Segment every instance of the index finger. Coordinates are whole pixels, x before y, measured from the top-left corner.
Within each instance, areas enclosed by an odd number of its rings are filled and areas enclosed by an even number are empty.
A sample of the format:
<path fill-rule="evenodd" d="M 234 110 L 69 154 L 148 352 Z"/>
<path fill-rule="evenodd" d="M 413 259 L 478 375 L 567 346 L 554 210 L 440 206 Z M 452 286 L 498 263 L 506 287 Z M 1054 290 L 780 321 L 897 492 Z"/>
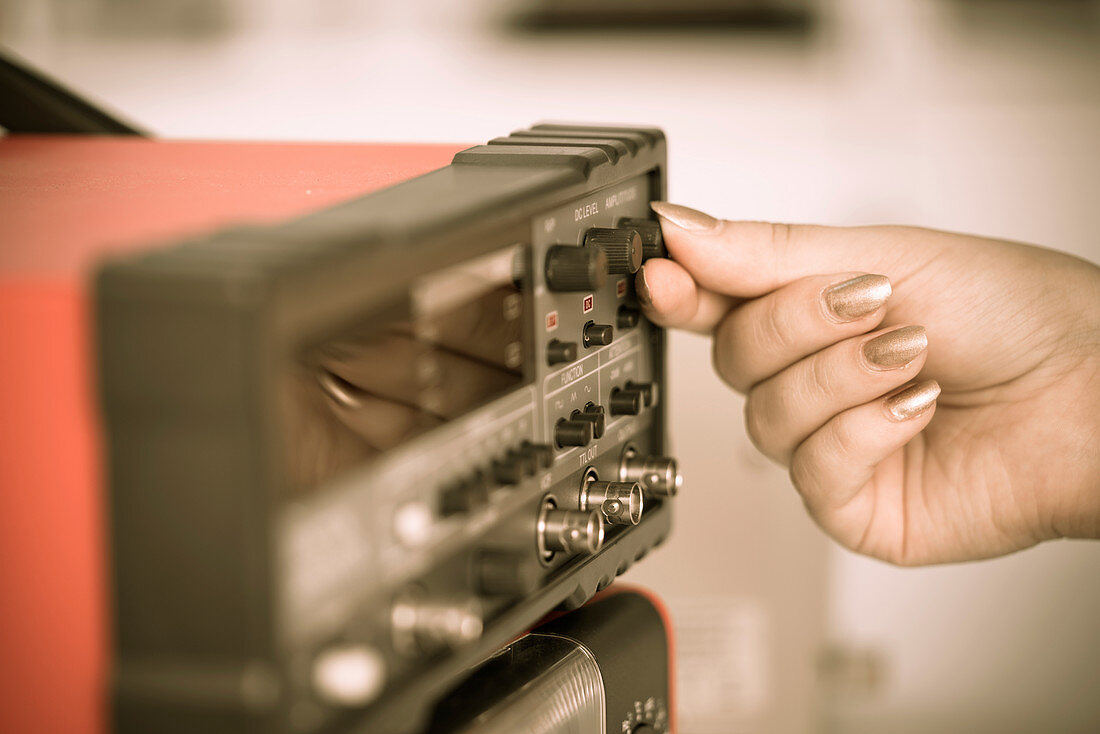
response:
<path fill-rule="evenodd" d="M 931 257 L 933 248 L 925 231 L 896 226 L 843 228 L 809 225 L 792 225 L 762 222 L 739 222 L 722 220 L 690 208 L 664 202 L 652 202 L 651 206 L 660 218 L 664 241 L 671 256 L 702 288 L 721 294 L 745 298 L 757 297 L 806 276 L 846 271 L 882 273 L 895 282 L 901 281 L 917 264 L 911 256 L 918 244 L 914 239 L 921 237 L 918 249 Z"/>

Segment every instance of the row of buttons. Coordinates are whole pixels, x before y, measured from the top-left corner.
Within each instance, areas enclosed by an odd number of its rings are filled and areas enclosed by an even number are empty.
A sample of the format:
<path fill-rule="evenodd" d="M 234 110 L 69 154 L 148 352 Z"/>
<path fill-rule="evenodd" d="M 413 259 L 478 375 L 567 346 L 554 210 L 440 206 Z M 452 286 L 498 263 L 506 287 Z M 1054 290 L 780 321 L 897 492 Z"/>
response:
<path fill-rule="evenodd" d="M 478 469 L 468 476 L 444 488 L 440 495 L 440 514 L 445 517 L 472 512 L 487 505 L 492 485 L 514 485 L 552 465 L 554 452 L 552 447 L 525 441 L 521 446 L 492 461 L 488 469 Z"/>
<path fill-rule="evenodd" d="M 605 429 L 607 411 L 612 415 L 638 415 L 644 407 L 652 406 L 656 400 L 656 389 L 654 383 L 642 383 L 628 382 L 622 387 L 613 388 L 609 396 L 608 410 L 603 406 L 589 402 L 582 410 L 576 410 L 567 418 L 560 419 L 554 427 L 554 440 L 558 447 L 575 446 L 587 446 L 592 440 L 602 437 Z"/>

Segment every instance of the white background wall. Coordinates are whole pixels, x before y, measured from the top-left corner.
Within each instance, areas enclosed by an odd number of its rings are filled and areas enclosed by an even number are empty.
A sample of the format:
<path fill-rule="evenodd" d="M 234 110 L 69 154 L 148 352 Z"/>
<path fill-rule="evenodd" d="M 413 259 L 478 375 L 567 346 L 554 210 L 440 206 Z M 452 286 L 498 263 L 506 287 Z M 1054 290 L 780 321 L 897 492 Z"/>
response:
<path fill-rule="evenodd" d="M 670 137 L 671 199 L 728 217 L 848 224 L 898 221 L 1038 242 L 1100 261 L 1100 16 L 1094 3 L 937 2 L 933 0 L 845 0 L 823 4 L 823 21 L 809 37 L 722 33 L 514 35 L 485 26 L 483 6 L 443 0 L 422 3 L 242 1 L 229 5 L 237 30 L 221 34 L 143 31 L 138 2 L 128 32 L 87 31 L 95 3 L 10 0 L 0 12 L 0 40 L 37 64 L 165 136 L 199 138 L 449 141 L 478 142 L 541 119 L 641 122 L 661 125 Z M 782 472 L 755 456 L 742 433 L 739 398 L 725 392 L 710 372 L 707 342 L 679 334 L 672 339 L 672 432 L 688 478 L 673 540 L 629 575 L 662 590 L 680 615 L 684 661 L 684 732 L 804 732 L 820 725 L 841 732 L 1100 732 L 1100 543 L 1061 542 L 995 561 L 917 570 L 896 569 L 838 550 L 806 519 Z M 819 718 L 813 660 L 824 637 L 880 653 L 885 672 L 868 695 L 827 695 Z"/>

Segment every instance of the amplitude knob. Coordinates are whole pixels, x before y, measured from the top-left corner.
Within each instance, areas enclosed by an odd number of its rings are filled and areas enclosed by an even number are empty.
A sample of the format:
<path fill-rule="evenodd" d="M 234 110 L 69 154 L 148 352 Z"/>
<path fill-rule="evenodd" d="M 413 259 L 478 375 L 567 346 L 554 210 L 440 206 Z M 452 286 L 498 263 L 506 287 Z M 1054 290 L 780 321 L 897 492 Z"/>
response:
<path fill-rule="evenodd" d="M 607 253 L 609 274 L 624 275 L 637 272 L 641 265 L 643 256 L 643 245 L 641 237 L 637 231 L 630 228 L 618 227 L 616 228 L 592 228 L 586 233 L 584 243 L 585 247 L 601 249 Z"/>
<path fill-rule="evenodd" d="M 608 254 L 601 248 L 555 245 L 548 248 L 545 265 L 546 284 L 550 290 L 562 292 L 595 290 L 602 286 L 608 278 Z"/>
<path fill-rule="evenodd" d="M 664 244 L 660 225 L 657 221 L 639 218 L 625 218 L 619 221 L 619 226 L 633 229 L 638 232 L 642 242 L 643 258 L 645 260 L 656 257 L 667 257 L 667 251 Z"/>

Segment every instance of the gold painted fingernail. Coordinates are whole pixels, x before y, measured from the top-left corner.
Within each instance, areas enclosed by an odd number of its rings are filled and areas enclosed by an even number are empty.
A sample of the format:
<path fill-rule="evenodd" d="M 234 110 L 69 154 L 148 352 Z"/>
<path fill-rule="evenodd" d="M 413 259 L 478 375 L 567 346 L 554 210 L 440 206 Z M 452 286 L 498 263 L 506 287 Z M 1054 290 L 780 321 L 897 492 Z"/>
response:
<path fill-rule="evenodd" d="M 700 211 L 683 206 L 666 202 L 655 201 L 650 204 L 653 211 L 662 219 L 686 231 L 697 233 L 706 233 L 715 231 L 721 225 L 721 220 Z"/>
<path fill-rule="evenodd" d="M 651 296 L 646 276 L 646 268 L 643 266 L 638 273 L 635 279 L 636 294 L 639 301 L 642 305 L 648 307 L 652 305 Z"/>
<path fill-rule="evenodd" d="M 895 369 L 905 366 L 924 351 L 928 344 L 926 332 L 922 326 L 906 326 L 880 335 L 863 344 L 862 352 L 868 364 L 881 369 Z"/>
<path fill-rule="evenodd" d="M 823 293 L 825 303 L 830 312 L 842 321 L 851 321 L 875 312 L 888 300 L 892 293 L 891 283 L 885 275 L 868 274 L 856 277 L 828 287 Z"/>
<path fill-rule="evenodd" d="M 935 403 L 941 391 L 939 384 L 934 380 L 929 380 L 904 387 L 898 392 L 885 398 L 884 404 L 889 414 L 894 420 L 903 421 L 919 415 L 930 409 Z"/>

